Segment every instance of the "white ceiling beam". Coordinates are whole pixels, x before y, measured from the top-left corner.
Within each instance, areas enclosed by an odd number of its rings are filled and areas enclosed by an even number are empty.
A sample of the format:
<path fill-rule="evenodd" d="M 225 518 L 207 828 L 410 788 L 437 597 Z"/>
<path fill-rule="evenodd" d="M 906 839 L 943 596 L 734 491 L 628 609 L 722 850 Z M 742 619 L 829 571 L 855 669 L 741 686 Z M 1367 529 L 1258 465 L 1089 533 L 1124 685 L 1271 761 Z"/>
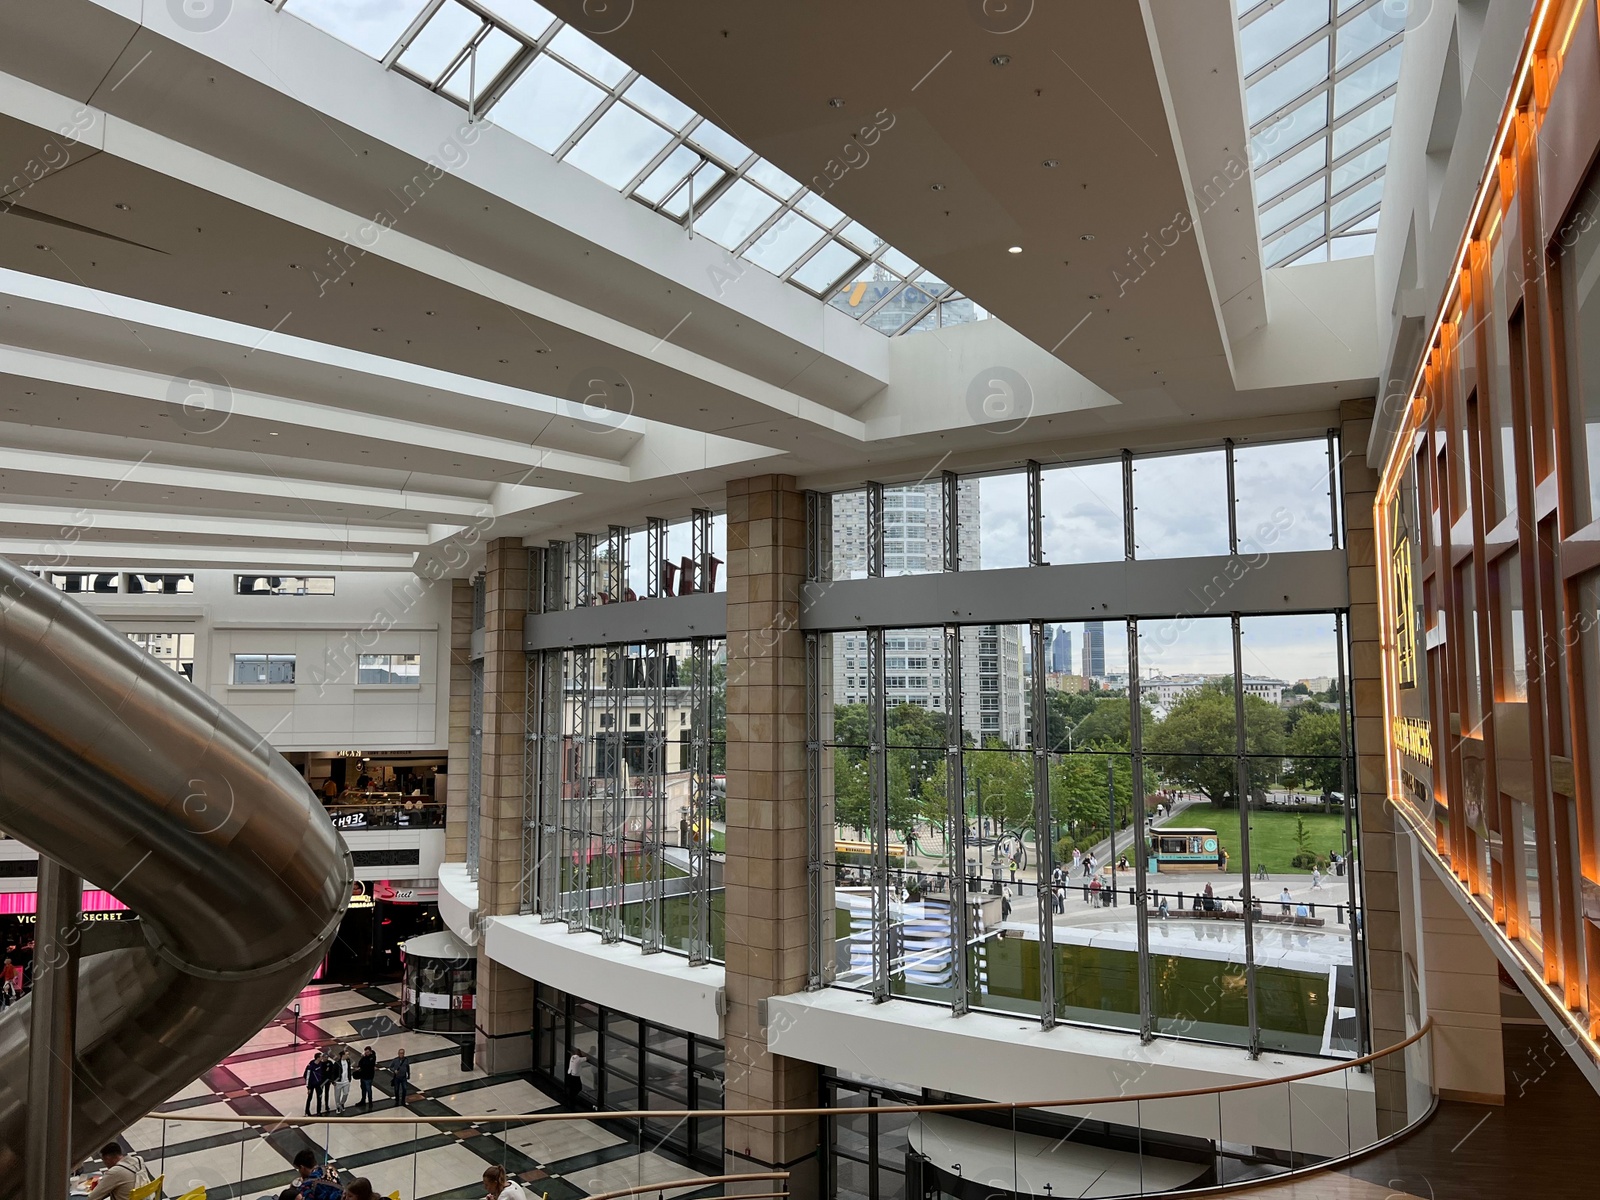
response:
<path fill-rule="evenodd" d="M 32 503 L 14 500 L 0 503 L 0 530 L 19 536 L 37 529 L 38 536 L 68 545 L 90 540 L 103 531 L 115 532 L 128 542 L 147 536 L 183 536 L 201 544 L 210 539 L 249 539 L 267 542 L 342 542 L 349 546 L 372 545 L 400 549 L 426 546 L 430 539 L 426 528 L 385 527 L 351 523 L 199 516 L 162 511 L 125 510 L 94 506 L 68 506 L 54 499 Z"/>

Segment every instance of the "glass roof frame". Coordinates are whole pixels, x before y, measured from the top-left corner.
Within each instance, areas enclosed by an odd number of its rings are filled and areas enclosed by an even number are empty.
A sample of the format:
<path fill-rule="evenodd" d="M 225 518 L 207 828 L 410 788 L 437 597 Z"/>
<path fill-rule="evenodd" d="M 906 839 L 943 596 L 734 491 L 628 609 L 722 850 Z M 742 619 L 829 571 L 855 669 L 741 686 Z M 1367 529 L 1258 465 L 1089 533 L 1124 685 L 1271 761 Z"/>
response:
<path fill-rule="evenodd" d="M 1387 157 L 1353 179 L 1340 179 L 1346 168 L 1387 143 L 1392 126 L 1392 99 L 1397 91 L 1404 23 L 1380 0 L 1235 0 L 1248 111 L 1251 94 L 1271 94 L 1262 84 L 1277 84 L 1274 107 L 1248 123 L 1252 143 L 1320 103 L 1323 116 L 1315 129 L 1252 163 L 1252 176 L 1257 182 L 1257 223 L 1266 268 L 1339 256 L 1371 240 L 1364 226 L 1380 212 Z M 1263 198 L 1258 185 L 1263 176 L 1319 145 L 1323 145 L 1322 164 Z M 1314 64 L 1319 47 L 1324 51 L 1321 74 L 1303 74 L 1305 85 L 1288 94 L 1273 77 L 1288 67 L 1297 73 Z M 1343 84 L 1355 89 L 1371 79 L 1380 85 L 1340 115 L 1337 111 Z M 1345 130 L 1361 132 L 1373 117 L 1378 121 L 1361 141 L 1337 154 Z M 1372 196 L 1353 213 L 1339 210 L 1375 184 Z M 1306 207 L 1310 194 L 1320 190 L 1320 200 Z M 1315 236 L 1289 236 L 1302 233 L 1317 224 Z M 1283 76 L 1291 88 L 1298 80 Z"/>
<path fill-rule="evenodd" d="M 608 117 L 659 144 L 643 143 L 645 152 L 620 162 L 627 174 L 604 180 L 635 201 L 690 231 L 710 238 L 736 258 L 754 265 L 888 336 L 979 319 L 988 314 L 828 202 L 821 193 L 796 181 L 687 106 L 532 0 L 417 0 L 417 13 L 380 60 L 384 67 L 463 107 L 471 120 L 496 121 L 494 110 L 534 69 L 548 67 L 578 91 L 589 110 L 547 151 L 560 161 L 587 147 L 602 161 L 620 145 L 601 146 L 606 130 L 585 141 Z M 266 0 L 272 5 L 317 25 L 316 0 Z M 599 178 L 596 170 L 575 159 L 572 164 Z M 665 182 L 655 185 L 657 172 L 666 172 Z"/>

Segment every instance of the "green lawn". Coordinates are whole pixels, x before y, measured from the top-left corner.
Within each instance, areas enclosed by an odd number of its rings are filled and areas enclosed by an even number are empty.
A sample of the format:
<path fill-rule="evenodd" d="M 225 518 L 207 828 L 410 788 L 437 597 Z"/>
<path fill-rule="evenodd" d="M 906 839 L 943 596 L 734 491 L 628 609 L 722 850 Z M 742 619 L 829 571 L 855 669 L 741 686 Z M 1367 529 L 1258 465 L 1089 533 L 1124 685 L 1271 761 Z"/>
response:
<path fill-rule="evenodd" d="M 1250 814 L 1252 866 L 1265 865 L 1269 873 L 1296 873 L 1289 863 L 1299 848 L 1296 841 L 1297 820 L 1303 820 L 1308 837 L 1307 848 L 1321 858 L 1326 858 L 1330 850 L 1338 850 L 1342 855 L 1344 842 L 1344 817 L 1336 814 L 1255 811 Z M 1209 810 L 1203 806 L 1186 810 L 1181 820 L 1184 825 L 1214 824 L 1218 829 L 1221 843 L 1228 853 L 1230 872 L 1242 870 L 1238 815 L 1236 810 Z"/>

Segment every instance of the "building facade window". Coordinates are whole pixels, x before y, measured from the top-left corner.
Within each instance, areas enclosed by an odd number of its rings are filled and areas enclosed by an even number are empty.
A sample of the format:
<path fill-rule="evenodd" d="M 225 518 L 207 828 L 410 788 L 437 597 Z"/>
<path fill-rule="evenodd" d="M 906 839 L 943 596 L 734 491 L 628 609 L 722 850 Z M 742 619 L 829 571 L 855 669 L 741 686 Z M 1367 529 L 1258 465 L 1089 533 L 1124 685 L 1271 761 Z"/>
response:
<path fill-rule="evenodd" d="M 416 653 L 374 653 L 359 655 L 357 683 L 363 685 L 417 686 L 421 680 L 421 655 Z"/>
<path fill-rule="evenodd" d="M 335 591 L 335 576 L 292 576 L 250 575 L 241 574 L 235 576 L 235 594 L 253 596 L 332 596 Z"/>
<path fill-rule="evenodd" d="M 130 632 L 126 635 L 137 646 L 166 666 L 192 681 L 194 677 L 195 634 L 190 633 L 170 632 Z"/>
<path fill-rule="evenodd" d="M 292 686 L 295 682 L 296 655 L 291 654 L 243 653 L 233 655 L 232 684 L 241 686 L 264 685 L 277 685 Z"/>

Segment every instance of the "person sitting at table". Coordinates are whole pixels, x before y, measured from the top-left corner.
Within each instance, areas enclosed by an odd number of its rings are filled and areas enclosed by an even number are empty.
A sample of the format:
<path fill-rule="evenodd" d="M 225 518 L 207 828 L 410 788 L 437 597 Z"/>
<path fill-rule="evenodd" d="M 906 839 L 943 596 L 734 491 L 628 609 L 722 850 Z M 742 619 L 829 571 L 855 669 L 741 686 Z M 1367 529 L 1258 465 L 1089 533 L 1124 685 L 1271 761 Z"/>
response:
<path fill-rule="evenodd" d="M 134 1188 L 150 1182 L 152 1178 L 148 1167 L 141 1155 L 125 1152 L 120 1144 L 113 1142 L 106 1145 L 101 1152 L 101 1158 L 104 1169 L 98 1181 L 88 1194 L 90 1200 L 127 1200 Z"/>

